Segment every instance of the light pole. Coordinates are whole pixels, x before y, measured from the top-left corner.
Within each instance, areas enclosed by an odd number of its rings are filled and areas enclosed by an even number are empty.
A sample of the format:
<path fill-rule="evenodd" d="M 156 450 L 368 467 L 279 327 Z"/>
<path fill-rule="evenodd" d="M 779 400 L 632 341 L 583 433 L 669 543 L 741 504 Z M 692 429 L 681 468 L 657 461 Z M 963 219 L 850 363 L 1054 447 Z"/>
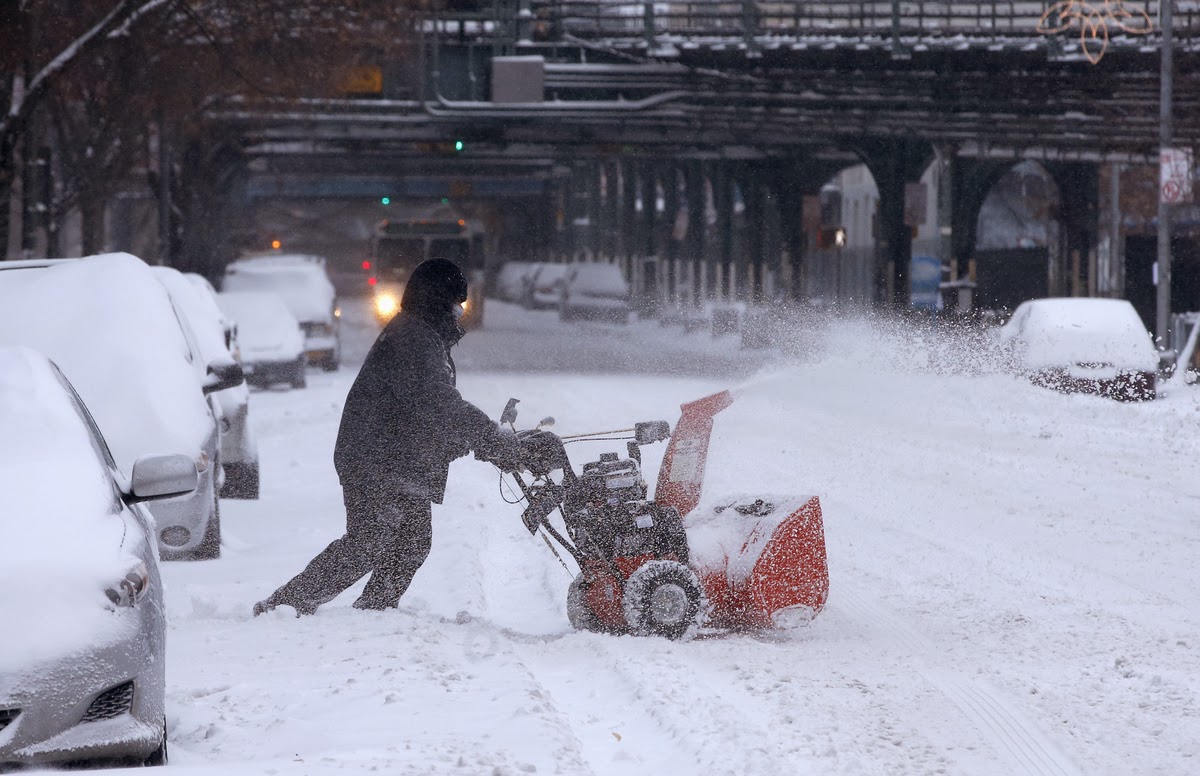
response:
<path fill-rule="evenodd" d="M 1160 75 L 1160 177 L 1159 187 L 1157 245 L 1157 294 L 1156 335 L 1161 345 L 1166 347 L 1171 303 L 1171 205 L 1167 202 L 1162 189 L 1162 167 L 1173 142 L 1172 119 L 1173 84 L 1173 45 L 1172 0 L 1160 0 L 1160 25 L 1162 40 Z"/>

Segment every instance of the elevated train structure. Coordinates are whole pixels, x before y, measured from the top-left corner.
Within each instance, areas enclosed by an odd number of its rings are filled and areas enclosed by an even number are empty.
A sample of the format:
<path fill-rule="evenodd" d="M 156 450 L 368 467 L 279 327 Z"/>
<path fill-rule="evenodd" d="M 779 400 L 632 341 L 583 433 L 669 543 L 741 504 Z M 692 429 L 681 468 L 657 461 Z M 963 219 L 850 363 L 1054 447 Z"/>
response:
<path fill-rule="evenodd" d="M 371 92 L 344 99 L 295 101 L 243 100 L 216 104 L 208 111 L 229 163 L 240 168 L 232 198 L 429 196 L 539 213 L 522 232 L 541 241 L 515 249 L 524 258 L 581 255 L 623 262 L 641 292 L 699 303 L 714 295 L 755 300 L 767 293 L 769 268 L 792 295 L 802 295 L 805 255 L 812 250 L 813 225 L 804 223 L 801 204 L 843 167 L 865 162 L 879 190 L 877 257 L 870 282 L 876 302 L 906 304 L 912 235 L 905 218 L 905 188 L 936 163 L 943 262 L 963 276 L 974 248 L 977 215 L 991 185 L 1020 160 L 1039 159 L 1060 189 L 1064 261 L 1078 264 L 1051 268 L 1050 293 L 1065 293 L 1083 272 L 1083 287 L 1107 286 L 1088 278 L 1102 233 L 1099 199 L 1101 165 L 1146 163 L 1158 157 L 1159 34 L 1156 2 L 1066 3 L 1010 2 L 697 2 L 685 3 L 505 0 L 474 5 L 461 1 L 413 18 L 408 58 L 379 62 Z M 1186 148 L 1200 144 L 1200 3 L 1176 2 L 1175 143 Z M 735 208 L 748 226 L 734 245 L 732 225 Z M 1098 34 L 1080 37 L 1084 21 Z"/>

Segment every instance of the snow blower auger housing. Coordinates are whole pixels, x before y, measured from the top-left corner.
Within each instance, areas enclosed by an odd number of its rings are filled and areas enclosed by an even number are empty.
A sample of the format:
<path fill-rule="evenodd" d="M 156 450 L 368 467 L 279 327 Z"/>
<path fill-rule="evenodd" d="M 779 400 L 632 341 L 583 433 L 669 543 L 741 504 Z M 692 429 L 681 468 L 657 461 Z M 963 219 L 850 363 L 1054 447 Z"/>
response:
<path fill-rule="evenodd" d="M 531 534 L 540 534 L 557 556 L 552 540 L 572 555 L 581 570 L 568 588 L 567 607 L 570 623 L 578 629 L 680 638 L 702 624 L 720 627 L 761 627 L 809 620 L 822 608 L 828 588 L 820 510 L 816 499 L 721 500 L 697 509 L 713 415 L 729 404 L 712 398 L 686 405 L 660 472 L 657 501 L 650 500 L 641 469 L 641 447 L 672 437 L 667 421 L 639 422 L 632 428 L 562 438 L 544 429 L 554 422 L 548 418 L 532 430 L 517 432 L 522 447 L 522 466 L 531 479 L 515 476 L 527 503 L 522 520 Z M 627 459 L 606 451 L 575 474 L 564 447 L 565 442 L 627 440 Z M 501 423 L 515 424 L 517 400 L 512 399 L 501 418 Z M 548 520 L 556 509 L 562 511 L 565 537 Z M 680 506 L 695 514 L 684 521 Z"/>

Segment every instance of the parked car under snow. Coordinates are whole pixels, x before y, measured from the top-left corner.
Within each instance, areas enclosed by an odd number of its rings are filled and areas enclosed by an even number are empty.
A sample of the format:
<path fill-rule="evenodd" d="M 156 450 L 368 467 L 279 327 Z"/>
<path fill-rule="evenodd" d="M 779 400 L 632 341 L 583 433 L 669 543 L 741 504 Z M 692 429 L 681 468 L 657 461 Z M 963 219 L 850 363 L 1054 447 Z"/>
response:
<path fill-rule="evenodd" d="M 496 277 L 495 288 L 497 297 L 502 300 L 520 304 L 524 303 L 529 282 L 533 273 L 539 265 L 533 263 L 516 261 L 507 261 L 501 267 Z"/>
<path fill-rule="evenodd" d="M 1018 307 L 1012 317 L 997 333 L 997 340 L 1012 356 L 1015 368 L 1036 384 L 1066 392 L 1090 393 L 1121 400 L 1147 400 L 1156 397 L 1158 357 L 1149 334 L 1134 307 L 1126 300 L 1090 298 L 1051 298 L 1026 301 Z"/>
<path fill-rule="evenodd" d="M 2 346 L 0 350 L 0 425 L 5 443 L 0 447 L 0 486 L 6 498 L 0 513 L 0 564 L 5 580 L 0 586 L 1 633 L 0 662 L 0 768 L 86 763 L 164 765 L 167 758 L 165 707 L 165 618 L 152 519 L 141 502 L 184 494 L 196 488 L 197 472 L 190 454 L 137 458 L 128 481 L 123 477 L 81 399 L 53 363 L 31 349 Z"/>
<path fill-rule="evenodd" d="M 83 397 L 107 439 L 121 471 L 130 473 L 137 457 L 146 453 L 185 452 L 193 458 L 201 482 L 188 496 L 155 502 L 152 508 L 160 549 L 166 558 L 216 558 L 220 551 L 220 518 L 217 490 L 220 438 L 218 413 L 207 395 L 241 382 L 240 370 L 212 374 L 196 357 L 167 293 L 144 262 L 128 254 L 113 254 L 76 259 L 0 263 L 0 344 L 30 345 L 55 361 Z"/>
<path fill-rule="evenodd" d="M 562 284 L 569 268 L 566 264 L 542 263 L 535 265 L 527 279 L 523 305 L 530 309 L 553 309 L 559 307 L 563 290 Z"/>
<path fill-rule="evenodd" d="M 191 331 L 202 363 L 227 369 L 239 363 L 229 349 L 232 342 L 232 327 L 218 305 L 210 286 L 197 276 L 187 276 L 172 268 L 153 266 L 153 270 L 166 288 L 178 312 L 182 315 Z M 249 391 L 244 381 L 213 394 L 219 404 L 221 428 L 220 463 L 224 476 L 220 491 L 221 498 L 256 499 L 259 494 L 259 467 L 257 447 L 249 424 Z"/>
<path fill-rule="evenodd" d="M 221 291 L 240 292 L 266 292 L 278 295 L 302 327 L 304 335 L 304 347 L 308 363 L 319 366 L 328 371 L 336 371 L 340 364 L 339 310 L 334 287 L 328 276 L 324 258 L 304 255 L 265 255 L 241 259 L 227 265 Z"/>
<path fill-rule="evenodd" d="M 306 360 L 304 336 L 301 326 L 280 297 L 271 293 L 239 292 L 223 292 L 218 295 L 219 306 L 237 325 L 237 345 L 243 369 L 250 384 L 264 387 L 279 383 L 288 383 L 294 388 L 306 387 Z"/>
<path fill-rule="evenodd" d="M 571 265 L 561 285 L 560 318 L 565 321 L 578 319 L 605 320 L 626 324 L 630 310 L 629 299 L 631 290 L 618 265 L 605 263 L 581 263 Z"/>

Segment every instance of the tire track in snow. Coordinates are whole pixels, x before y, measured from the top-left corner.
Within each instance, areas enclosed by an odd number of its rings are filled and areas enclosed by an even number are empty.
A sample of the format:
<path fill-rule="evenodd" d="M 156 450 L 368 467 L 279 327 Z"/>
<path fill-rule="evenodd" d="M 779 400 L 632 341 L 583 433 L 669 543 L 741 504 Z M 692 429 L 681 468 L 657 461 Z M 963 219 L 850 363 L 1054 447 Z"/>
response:
<path fill-rule="evenodd" d="M 794 771 L 794 758 L 769 754 L 775 743 L 766 726 L 745 720 L 749 701 L 738 698 L 735 688 L 704 682 L 713 673 L 709 667 L 690 665 L 689 658 L 707 659 L 712 652 L 704 642 L 669 642 L 657 639 L 609 636 L 571 631 L 565 612 L 566 588 L 571 578 L 540 544 L 519 528 L 488 522 L 481 538 L 492 550 L 488 562 L 479 568 L 479 591 L 488 613 L 510 621 L 514 605 L 522 604 L 536 622 L 542 614 L 561 624 L 562 631 L 539 636 L 493 622 L 481 623 L 504 642 L 504 653 L 519 664 L 579 745 L 578 754 L 594 773 L 656 773 L 670 772 L 732 774 Z M 736 720 L 739 730 L 739 745 L 731 748 L 724 733 Z"/>
<path fill-rule="evenodd" d="M 863 594 L 840 585 L 837 596 L 837 605 L 861 621 L 866 628 L 884 631 L 891 640 L 909 651 L 920 662 L 913 668 L 959 708 L 992 746 L 1020 772 L 1043 776 L 1082 776 L 1082 771 L 1027 717 L 1007 702 L 1002 694 L 984 682 L 975 680 L 965 674 L 937 664 L 935 645 L 889 612 L 868 600 Z"/>

